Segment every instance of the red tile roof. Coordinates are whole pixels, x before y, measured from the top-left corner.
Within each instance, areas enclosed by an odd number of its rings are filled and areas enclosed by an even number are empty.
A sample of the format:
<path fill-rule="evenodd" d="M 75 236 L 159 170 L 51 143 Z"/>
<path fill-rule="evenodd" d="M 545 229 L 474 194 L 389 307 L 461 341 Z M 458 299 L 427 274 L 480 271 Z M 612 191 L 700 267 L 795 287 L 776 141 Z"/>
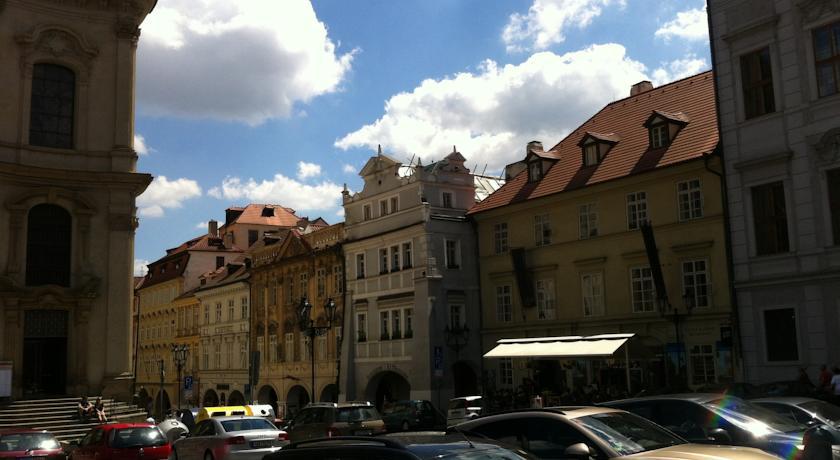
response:
<path fill-rule="evenodd" d="M 716 116 L 713 73 L 708 71 L 609 104 L 548 151 L 559 159 L 538 182 L 529 183 L 527 170 L 521 172 L 488 197 L 470 209 L 469 214 L 475 214 L 507 205 L 584 187 L 700 158 L 714 151 L 719 139 Z M 666 149 L 649 150 L 648 130 L 643 125 L 654 113 L 681 122 L 689 120 Z M 583 168 L 581 147 L 577 145 L 586 134 L 608 133 L 621 138 L 597 166 Z"/>
<path fill-rule="evenodd" d="M 294 227 L 300 219 L 295 214 L 293 209 L 277 205 L 265 204 L 250 204 L 242 208 L 230 208 L 230 210 L 241 211 L 241 214 L 234 218 L 228 225 L 234 222 L 242 224 L 247 224 L 268 225 L 284 227 Z"/>

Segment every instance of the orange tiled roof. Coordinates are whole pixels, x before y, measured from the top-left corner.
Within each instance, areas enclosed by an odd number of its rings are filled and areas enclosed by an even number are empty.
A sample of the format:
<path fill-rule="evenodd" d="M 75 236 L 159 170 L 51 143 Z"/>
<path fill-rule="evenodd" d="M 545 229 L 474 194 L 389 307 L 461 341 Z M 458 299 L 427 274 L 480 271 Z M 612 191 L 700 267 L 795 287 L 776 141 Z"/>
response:
<path fill-rule="evenodd" d="M 538 182 L 528 183 L 527 169 L 521 172 L 488 197 L 470 209 L 469 214 L 474 214 L 511 204 L 580 188 L 699 158 L 714 151 L 719 139 L 716 115 L 713 73 L 708 71 L 609 104 L 548 151 L 559 159 Z M 648 150 L 648 131 L 644 124 L 654 112 L 679 121 L 690 120 L 666 149 Z M 578 142 L 588 133 L 608 133 L 621 138 L 596 167 L 582 167 L 582 152 Z M 550 155 L 539 155 L 545 158 Z"/>
<path fill-rule="evenodd" d="M 242 224 L 270 225 L 284 227 L 294 227 L 300 219 L 295 214 L 293 209 L 277 205 L 265 204 L 250 204 L 242 208 L 230 208 L 238 211 L 241 210 L 241 214 L 235 218 L 234 222 Z M 273 210 L 273 215 L 265 216 L 263 210 L 267 208 Z"/>

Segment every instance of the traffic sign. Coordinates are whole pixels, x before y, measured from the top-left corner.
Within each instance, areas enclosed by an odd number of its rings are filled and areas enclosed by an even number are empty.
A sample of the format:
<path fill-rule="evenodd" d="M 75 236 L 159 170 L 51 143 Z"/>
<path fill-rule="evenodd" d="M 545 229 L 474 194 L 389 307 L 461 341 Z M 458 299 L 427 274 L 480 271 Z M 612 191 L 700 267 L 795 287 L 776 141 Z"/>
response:
<path fill-rule="evenodd" d="M 443 377 L 443 348 L 440 346 L 434 346 L 434 354 L 433 367 L 435 376 L 439 377 Z"/>
<path fill-rule="evenodd" d="M 192 388 L 193 382 L 193 377 L 191 376 L 185 376 L 184 379 L 184 388 L 185 390 L 189 390 Z"/>

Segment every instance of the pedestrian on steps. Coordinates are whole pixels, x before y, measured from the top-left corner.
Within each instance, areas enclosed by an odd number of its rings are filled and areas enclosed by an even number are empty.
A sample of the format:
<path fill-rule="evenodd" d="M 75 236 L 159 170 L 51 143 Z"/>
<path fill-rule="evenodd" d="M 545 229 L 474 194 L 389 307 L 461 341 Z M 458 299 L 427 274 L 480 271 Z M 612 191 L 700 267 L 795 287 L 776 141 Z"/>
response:
<path fill-rule="evenodd" d="M 95 411 L 97 416 L 100 423 L 107 423 L 107 418 L 106 416 L 104 403 L 102 401 L 101 397 L 98 397 L 94 406 Z"/>
<path fill-rule="evenodd" d="M 89 419 L 94 413 L 94 407 L 88 400 L 87 396 L 82 396 L 77 408 L 80 421 L 87 423 Z"/>

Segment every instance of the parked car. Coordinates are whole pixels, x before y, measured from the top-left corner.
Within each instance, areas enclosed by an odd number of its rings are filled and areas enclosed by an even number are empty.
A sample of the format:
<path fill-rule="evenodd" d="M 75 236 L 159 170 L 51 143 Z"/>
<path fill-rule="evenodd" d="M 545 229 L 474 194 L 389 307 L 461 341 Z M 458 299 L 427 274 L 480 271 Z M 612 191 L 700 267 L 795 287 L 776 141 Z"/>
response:
<path fill-rule="evenodd" d="M 803 437 L 807 427 L 796 422 L 780 417 L 769 411 L 734 396 L 715 394 L 701 394 L 683 394 L 638 398 L 603 403 L 601 405 L 627 410 L 661 425 L 691 442 L 702 443 L 711 443 L 755 447 L 788 458 L 797 458 L 804 449 Z"/>
<path fill-rule="evenodd" d="M 644 418 L 621 410 L 603 407 L 580 407 L 522 410 L 480 417 L 460 424 L 449 429 L 469 433 L 474 433 L 517 446 L 542 459 L 603 459 L 607 458 L 660 459 L 713 460 L 717 459 L 742 460 L 779 460 L 775 456 L 755 448 L 692 444 Z"/>
<path fill-rule="evenodd" d="M 386 432 L 385 424 L 380 414 L 370 402 L 348 402 L 344 403 L 316 403 L 308 405 L 298 412 L 286 427 L 291 442 L 296 442 L 311 439 L 340 436 L 370 436 Z"/>
<path fill-rule="evenodd" d="M 834 437 L 835 450 L 840 450 L 840 427 L 840 407 L 822 400 L 804 397 L 773 397 L 753 400 L 751 402 L 786 418 L 808 426 L 823 425 Z"/>
<path fill-rule="evenodd" d="M 762 389 L 752 384 L 745 382 L 729 382 L 731 383 L 708 384 L 697 389 L 696 392 L 701 393 L 711 393 L 724 394 L 737 397 L 743 399 L 749 399 L 762 396 Z M 661 393 L 656 393 L 658 395 L 679 393 L 677 392 L 665 392 Z M 654 394 L 646 394 L 643 396 L 651 396 Z"/>
<path fill-rule="evenodd" d="M 448 405 L 447 416 L 447 426 L 452 426 L 457 424 L 480 416 L 482 412 L 482 396 L 466 396 L 464 397 L 457 397 L 450 400 Z"/>
<path fill-rule="evenodd" d="M 817 399 L 827 397 L 828 393 L 821 392 L 817 387 L 810 383 L 803 382 L 796 380 L 790 381 L 779 381 L 766 383 L 759 385 L 757 397 L 761 398 L 772 397 L 805 397 Z"/>
<path fill-rule="evenodd" d="M 173 452 L 176 460 L 221 460 L 230 458 L 241 459 L 260 460 L 263 456 L 276 452 L 288 443 L 288 436 L 286 432 L 279 429 L 264 417 L 256 416 L 214 416 L 198 422 L 194 431 L 188 436 L 177 441 L 173 445 Z"/>
<path fill-rule="evenodd" d="M 424 400 L 403 400 L 390 404 L 383 408 L 382 413 L 382 418 L 385 424 L 386 428 L 389 432 L 402 431 L 410 431 L 443 429 L 445 424 L 442 415 L 434 407 L 430 401 Z"/>
<path fill-rule="evenodd" d="M 9 430 L 0 430 L 0 458 L 5 459 L 31 459 L 36 458 L 39 460 L 66 460 L 66 455 L 60 444 L 53 434 L 45 430 L 23 429 L 11 429 Z"/>
<path fill-rule="evenodd" d="M 386 436 L 368 437 L 341 437 L 326 439 L 309 440 L 291 444 L 278 453 L 267 456 L 264 460 L 415 460 L 447 460 L 451 459 L 498 460 L 531 460 L 535 458 L 523 451 L 514 447 L 505 447 L 491 440 L 479 438 L 471 438 L 459 433 L 447 435 L 443 433 L 430 434 L 401 433 Z"/>
<path fill-rule="evenodd" d="M 115 423 L 95 426 L 79 441 L 71 443 L 77 446 L 70 454 L 70 460 L 135 460 L 139 458 L 146 460 L 167 460 L 171 452 L 171 445 L 160 430 L 152 423 Z"/>

